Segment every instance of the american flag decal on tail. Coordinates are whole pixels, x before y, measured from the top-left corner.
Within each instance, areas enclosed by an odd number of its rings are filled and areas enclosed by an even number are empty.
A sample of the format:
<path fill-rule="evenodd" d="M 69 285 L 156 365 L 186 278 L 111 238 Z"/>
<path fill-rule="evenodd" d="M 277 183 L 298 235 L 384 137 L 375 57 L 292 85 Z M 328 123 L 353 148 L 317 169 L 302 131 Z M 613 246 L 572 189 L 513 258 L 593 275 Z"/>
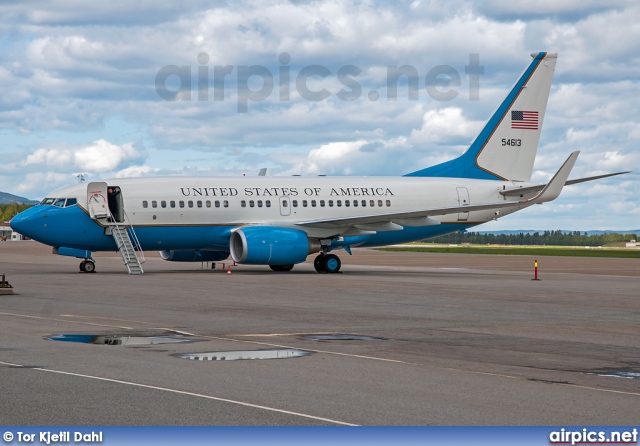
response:
<path fill-rule="evenodd" d="M 514 129 L 525 129 L 538 130 L 538 111 L 511 111 L 511 127 Z"/>

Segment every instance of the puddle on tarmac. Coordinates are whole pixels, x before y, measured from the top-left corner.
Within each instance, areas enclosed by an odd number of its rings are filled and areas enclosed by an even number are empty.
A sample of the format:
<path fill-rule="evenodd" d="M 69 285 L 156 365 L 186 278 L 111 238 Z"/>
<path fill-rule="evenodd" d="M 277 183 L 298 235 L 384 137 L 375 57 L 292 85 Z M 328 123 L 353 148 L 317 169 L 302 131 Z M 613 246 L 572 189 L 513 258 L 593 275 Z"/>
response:
<path fill-rule="evenodd" d="M 367 336 L 360 335 L 346 334 L 313 334 L 301 336 L 305 340 L 322 341 L 384 341 L 389 340 L 388 338 Z"/>
<path fill-rule="evenodd" d="M 54 341 L 71 342 L 90 344 L 109 345 L 141 346 L 148 345 L 172 344 L 183 343 L 189 343 L 199 341 L 200 339 L 173 334 L 169 334 L 154 336 L 128 335 L 121 335 L 117 334 L 109 335 L 81 334 L 61 334 L 48 337 L 46 339 Z"/>
<path fill-rule="evenodd" d="M 588 372 L 584 374 L 605 377 L 612 377 L 630 379 L 640 379 L 640 367 L 624 367 L 626 368 L 614 369 L 601 369 L 595 370 Z"/>
<path fill-rule="evenodd" d="M 311 355 L 311 353 L 306 351 L 295 349 L 274 349 L 271 350 L 237 351 L 228 351 L 214 352 L 198 353 L 174 354 L 173 356 L 183 359 L 197 360 L 201 361 L 238 360 L 280 359 L 287 359 Z"/>

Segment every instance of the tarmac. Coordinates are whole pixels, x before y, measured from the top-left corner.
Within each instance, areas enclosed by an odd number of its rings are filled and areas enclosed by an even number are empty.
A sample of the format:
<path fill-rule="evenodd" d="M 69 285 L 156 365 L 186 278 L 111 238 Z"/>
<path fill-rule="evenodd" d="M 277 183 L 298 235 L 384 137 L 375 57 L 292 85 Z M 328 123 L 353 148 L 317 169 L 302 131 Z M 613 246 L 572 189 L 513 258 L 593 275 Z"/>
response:
<path fill-rule="evenodd" d="M 533 256 L 476 255 L 386 252 L 354 249 L 354 256 L 342 253 L 342 274 L 316 274 L 311 259 L 288 273 L 274 273 L 267 267 L 238 265 L 227 275 L 220 265 L 166 262 L 150 251 L 141 276 L 129 276 L 118 253 L 98 253 L 96 274 L 78 273 L 79 259 L 51 255 L 51 248 L 29 241 L 0 243 L 0 269 L 17 294 L 0 296 L 0 425 L 638 425 L 640 401 L 640 259 L 538 257 L 540 282 L 533 279 Z M 57 335 L 88 335 L 74 340 L 98 337 L 98 344 L 48 340 Z M 271 357 L 275 359 L 230 360 L 244 357 Z"/>

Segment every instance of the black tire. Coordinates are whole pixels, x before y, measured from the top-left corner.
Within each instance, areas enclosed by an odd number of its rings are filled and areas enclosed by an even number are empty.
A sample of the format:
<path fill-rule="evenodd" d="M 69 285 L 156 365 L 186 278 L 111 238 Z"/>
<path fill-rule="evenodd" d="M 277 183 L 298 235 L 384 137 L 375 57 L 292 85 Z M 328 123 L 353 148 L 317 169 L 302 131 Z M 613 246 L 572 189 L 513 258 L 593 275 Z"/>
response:
<path fill-rule="evenodd" d="M 96 268 L 95 264 L 94 262 L 89 260 L 90 261 L 86 261 L 84 265 L 84 272 L 89 273 L 94 273 Z"/>
<path fill-rule="evenodd" d="M 324 256 L 324 268 L 327 273 L 339 273 L 341 266 L 341 262 L 338 256 L 332 254 Z"/>
<path fill-rule="evenodd" d="M 295 265 L 291 264 L 289 265 L 269 265 L 269 266 L 273 271 L 280 272 L 287 272 L 292 270 L 294 266 Z"/>
<path fill-rule="evenodd" d="M 324 260 L 325 255 L 321 254 L 314 259 L 314 266 L 315 270 L 319 273 L 326 273 L 325 265 Z"/>
<path fill-rule="evenodd" d="M 85 260 L 80 263 L 79 268 L 80 272 L 86 272 L 85 270 L 85 266 L 87 262 L 86 260 Z"/>

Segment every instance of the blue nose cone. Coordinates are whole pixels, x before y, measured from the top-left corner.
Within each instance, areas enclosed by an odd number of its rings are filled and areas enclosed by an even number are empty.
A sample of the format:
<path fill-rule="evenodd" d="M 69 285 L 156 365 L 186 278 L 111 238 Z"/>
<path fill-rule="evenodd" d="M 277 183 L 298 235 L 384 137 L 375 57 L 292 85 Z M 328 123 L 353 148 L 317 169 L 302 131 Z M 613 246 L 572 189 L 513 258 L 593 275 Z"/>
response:
<path fill-rule="evenodd" d="M 35 206 L 20 213 L 11 219 L 10 224 L 11 228 L 16 232 L 33 239 L 34 234 L 38 226 L 41 226 L 41 216 L 42 206 Z"/>

